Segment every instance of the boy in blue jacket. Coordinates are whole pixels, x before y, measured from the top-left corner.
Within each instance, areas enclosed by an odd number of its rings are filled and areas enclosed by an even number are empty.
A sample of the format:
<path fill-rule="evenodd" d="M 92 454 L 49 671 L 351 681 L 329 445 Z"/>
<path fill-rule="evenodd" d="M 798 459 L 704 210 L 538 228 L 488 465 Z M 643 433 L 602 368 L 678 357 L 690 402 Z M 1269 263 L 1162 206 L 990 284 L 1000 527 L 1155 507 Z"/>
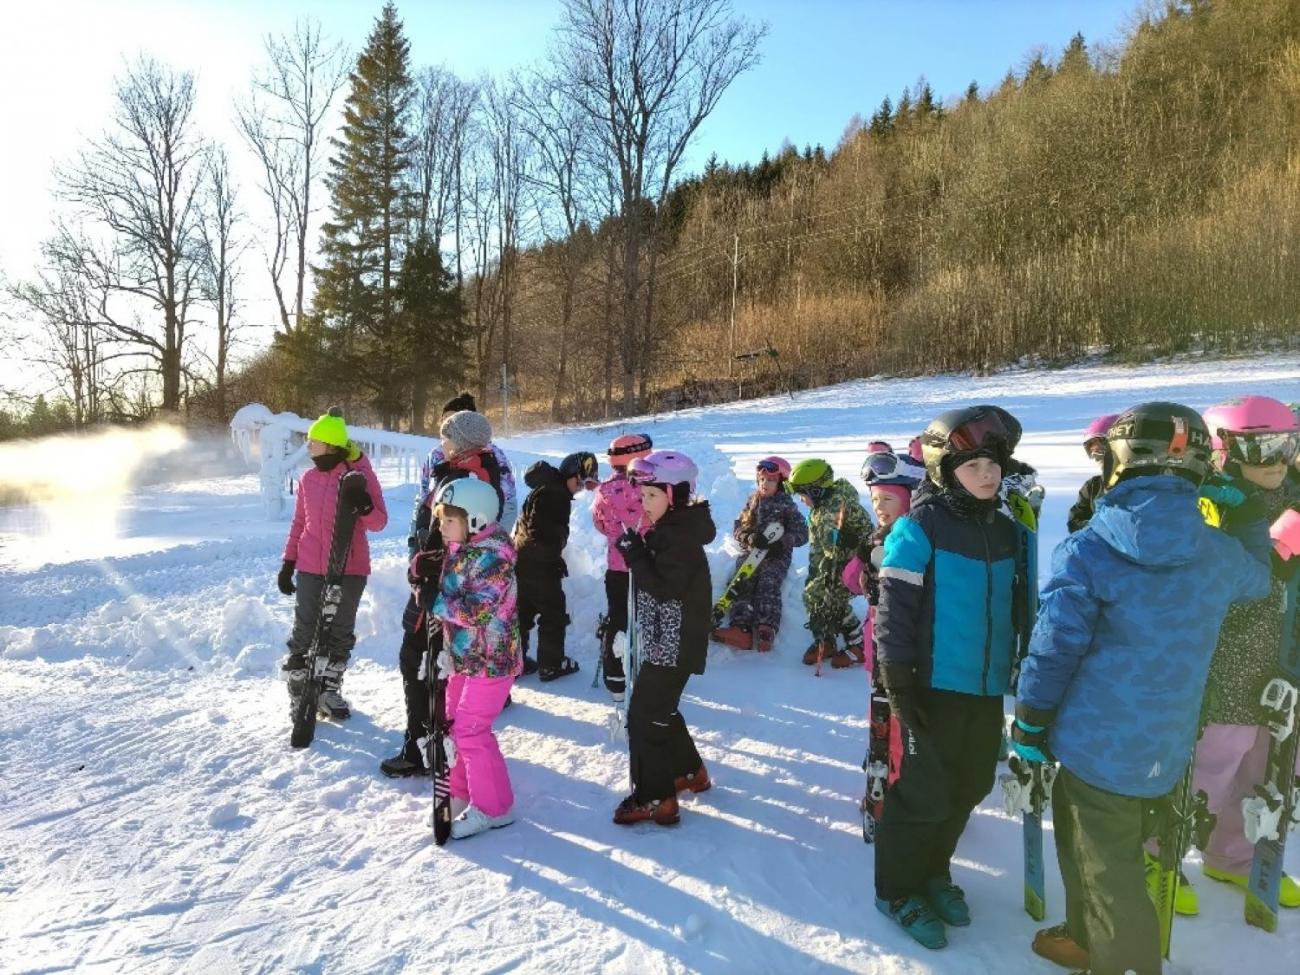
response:
<path fill-rule="evenodd" d="M 1108 430 L 1102 493 L 1090 523 L 1058 545 L 1020 680 L 1012 746 L 1025 760 L 1042 763 L 1046 744 L 1061 763 L 1052 794 L 1057 855 L 1066 893 L 1066 923 L 1038 932 L 1033 950 L 1053 960 L 1099 973 L 1160 973 L 1161 953 L 1157 914 L 1144 880 L 1144 807 L 1173 791 L 1191 760 L 1208 671 L 1221 624 L 1231 602 L 1259 600 L 1269 594 L 1268 527 L 1262 518 L 1236 539 L 1205 524 L 1198 503 L 1198 489 L 1210 471 L 1211 441 L 1200 415 L 1186 406 L 1156 401 L 1122 413 Z M 1214 572 L 1214 585 L 1206 585 L 1206 571 Z"/>
<path fill-rule="evenodd" d="M 999 488 L 1021 430 L 1014 417 L 995 406 L 980 406 L 943 413 L 928 426 L 922 438 L 927 479 L 912 497 L 910 512 L 896 521 L 885 542 L 874 630 L 878 655 L 878 672 L 900 726 L 902 758 L 896 778 L 887 791 L 875 843 L 876 907 L 927 948 L 946 946 L 945 925 L 968 926 L 971 917 L 962 890 L 951 881 L 951 858 L 972 811 L 993 786 L 1002 738 L 1003 696 L 1009 685 L 1014 645 L 1012 602 L 1017 542 L 1015 523 L 1000 511 Z"/>

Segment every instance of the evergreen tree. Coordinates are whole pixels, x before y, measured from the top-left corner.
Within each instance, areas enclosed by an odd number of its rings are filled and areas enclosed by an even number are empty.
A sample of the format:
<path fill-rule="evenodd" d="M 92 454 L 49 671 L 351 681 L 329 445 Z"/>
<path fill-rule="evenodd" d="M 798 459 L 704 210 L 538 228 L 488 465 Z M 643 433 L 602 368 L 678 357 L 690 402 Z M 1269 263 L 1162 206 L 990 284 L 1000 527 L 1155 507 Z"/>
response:
<path fill-rule="evenodd" d="M 1072 38 L 1063 55 L 1060 65 L 1060 73 L 1086 73 L 1091 68 L 1087 46 L 1082 33 L 1078 31 Z"/>
<path fill-rule="evenodd" d="M 399 277 L 397 291 L 403 352 L 403 388 L 410 391 L 412 433 L 423 432 L 425 410 L 430 392 L 439 388 L 451 389 L 460 385 L 467 368 L 466 344 L 469 337 L 462 300 L 452 271 L 444 266 L 437 242 L 427 235 L 418 235 L 408 242 Z"/>
<path fill-rule="evenodd" d="M 893 128 L 893 106 L 889 97 L 885 96 L 877 112 L 873 114 L 870 124 L 870 133 L 879 136 L 886 136 Z"/>
<path fill-rule="evenodd" d="M 965 102 L 970 103 L 978 102 L 979 98 L 979 87 L 977 82 L 972 80 L 968 86 L 965 93 Z"/>
<path fill-rule="evenodd" d="M 409 73 L 409 45 L 392 1 L 383 7 L 349 78 L 350 87 L 340 136 L 331 140 L 336 152 L 326 181 L 331 194 L 332 219 L 323 227 L 323 266 L 318 268 L 315 310 L 325 332 L 325 347 L 335 366 L 339 384 L 351 383 L 378 412 L 385 426 L 393 426 L 403 409 L 399 375 L 404 365 L 396 287 L 405 248 L 405 235 L 416 210 L 407 179 L 414 146 L 407 126 L 415 89 Z"/>

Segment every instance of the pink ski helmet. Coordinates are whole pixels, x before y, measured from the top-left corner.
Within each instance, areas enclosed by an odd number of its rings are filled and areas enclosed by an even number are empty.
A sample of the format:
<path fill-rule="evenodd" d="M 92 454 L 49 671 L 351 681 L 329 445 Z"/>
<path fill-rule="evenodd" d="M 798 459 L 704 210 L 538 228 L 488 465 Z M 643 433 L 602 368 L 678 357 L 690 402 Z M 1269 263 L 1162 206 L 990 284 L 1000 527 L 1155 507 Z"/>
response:
<path fill-rule="evenodd" d="M 775 474 L 782 482 L 788 481 L 791 471 L 791 466 L 786 459 L 773 455 L 762 459 L 756 463 L 756 475 L 758 480 L 769 479 Z"/>
<path fill-rule="evenodd" d="M 627 469 L 627 477 L 633 484 L 659 486 L 667 492 L 672 504 L 685 504 L 695 489 L 698 468 L 686 454 L 669 450 L 656 450 L 643 457 L 639 457 L 629 463 Z"/>
<path fill-rule="evenodd" d="M 1289 464 L 1294 460 L 1300 439 L 1300 424 L 1295 413 L 1285 404 L 1271 397 L 1248 395 L 1216 405 L 1205 411 L 1204 420 L 1211 434 L 1213 450 L 1224 452 L 1228 460 L 1251 465 L 1267 466 L 1282 460 Z"/>
<path fill-rule="evenodd" d="M 1098 417 L 1089 423 L 1085 431 L 1083 446 L 1089 457 L 1094 457 L 1094 445 L 1098 446 L 1097 457 L 1104 455 L 1106 435 L 1110 427 L 1118 417 L 1118 414 L 1107 414 Z"/>
<path fill-rule="evenodd" d="M 611 467 L 618 468 L 626 467 L 634 459 L 646 456 L 653 448 L 653 443 L 649 435 L 643 434 L 625 434 L 614 438 L 610 443 L 607 454 Z"/>

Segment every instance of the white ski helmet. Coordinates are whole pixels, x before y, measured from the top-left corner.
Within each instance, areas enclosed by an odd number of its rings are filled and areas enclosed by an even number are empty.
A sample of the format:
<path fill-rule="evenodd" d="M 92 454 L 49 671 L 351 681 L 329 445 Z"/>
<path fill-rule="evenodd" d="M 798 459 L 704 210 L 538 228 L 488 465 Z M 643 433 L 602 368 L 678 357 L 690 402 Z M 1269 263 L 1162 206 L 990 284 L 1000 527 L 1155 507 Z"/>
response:
<path fill-rule="evenodd" d="M 435 492 L 431 505 L 435 510 L 440 504 L 465 510 L 470 534 L 476 534 L 496 524 L 500 518 L 501 499 L 495 487 L 471 476 L 448 481 L 439 486 Z"/>

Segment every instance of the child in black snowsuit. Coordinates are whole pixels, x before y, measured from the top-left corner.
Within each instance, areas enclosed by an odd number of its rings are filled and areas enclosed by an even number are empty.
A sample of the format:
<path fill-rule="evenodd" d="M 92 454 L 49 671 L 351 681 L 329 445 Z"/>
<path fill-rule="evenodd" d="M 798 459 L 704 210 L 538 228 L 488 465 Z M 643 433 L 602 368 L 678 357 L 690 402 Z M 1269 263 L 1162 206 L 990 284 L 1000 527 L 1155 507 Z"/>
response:
<path fill-rule="evenodd" d="M 627 719 L 633 792 L 614 811 L 615 824 L 629 825 L 645 821 L 667 826 L 679 822 L 678 792 L 704 792 L 712 784 L 677 705 L 690 675 L 705 672 L 712 594 L 710 574 L 704 548 L 717 534 L 707 501 L 691 501 L 697 469 L 688 457 L 673 451 L 657 451 L 628 464 L 628 478 L 641 486 L 644 512 L 653 525 L 644 538 L 631 528 L 617 542 L 630 571 L 635 595 L 636 655 L 639 665 L 628 675 L 633 686 Z"/>
<path fill-rule="evenodd" d="M 533 671 L 526 653 L 535 623 L 538 631 L 536 670 L 540 681 L 547 682 L 579 671 L 578 662 L 565 655 L 565 637 L 569 619 L 562 580 L 568 574 L 563 554 L 569 535 L 569 521 L 574 496 L 585 487 L 593 486 L 598 473 L 598 463 L 593 453 L 579 452 L 565 457 L 558 469 L 544 461 L 535 462 L 525 473 L 525 485 L 532 490 L 523 504 L 514 532 L 517 560 L 518 605 L 521 633 L 525 655 L 524 673 Z"/>

